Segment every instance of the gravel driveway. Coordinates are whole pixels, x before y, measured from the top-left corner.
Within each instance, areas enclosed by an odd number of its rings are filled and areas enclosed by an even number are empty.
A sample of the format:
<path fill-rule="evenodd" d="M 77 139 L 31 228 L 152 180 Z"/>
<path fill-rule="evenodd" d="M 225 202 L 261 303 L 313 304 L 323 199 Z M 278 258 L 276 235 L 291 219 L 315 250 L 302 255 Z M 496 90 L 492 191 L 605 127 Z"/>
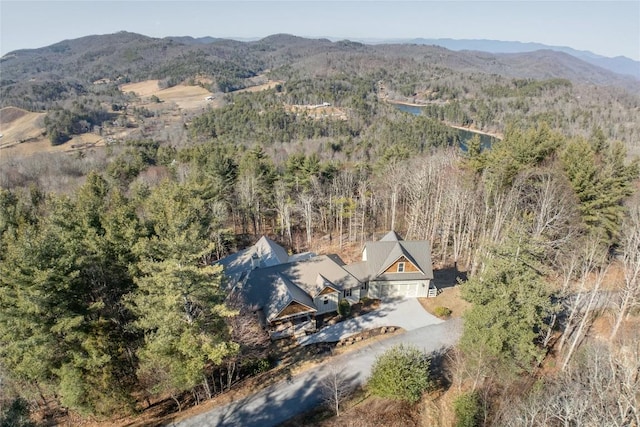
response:
<path fill-rule="evenodd" d="M 413 298 L 404 298 L 384 301 L 378 309 L 372 312 L 325 327 L 315 334 L 302 337 L 298 339 L 299 345 L 304 346 L 320 342 L 336 342 L 347 337 L 364 331 L 373 329 L 384 326 L 391 326 L 400 327 L 408 331 L 431 325 L 442 323 L 442 320 L 426 312 L 417 299 Z"/>

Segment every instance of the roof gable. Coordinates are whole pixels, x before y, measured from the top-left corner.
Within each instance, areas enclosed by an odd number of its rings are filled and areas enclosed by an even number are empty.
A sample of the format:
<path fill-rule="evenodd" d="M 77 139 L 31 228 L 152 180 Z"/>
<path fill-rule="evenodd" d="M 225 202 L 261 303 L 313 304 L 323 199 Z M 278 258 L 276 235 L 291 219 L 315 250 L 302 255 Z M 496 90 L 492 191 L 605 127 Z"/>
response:
<path fill-rule="evenodd" d="M 254 251 L 259 257 L 261 262 L 261 266 L 267 266 L 267 267 L 284 263 L 289 262 L 289 256 L 284 248 L 265 236 L 262 236 L 254 246 Z"/>
<path fill-rule="evenodd" d="M 420 273 L 424 274 L 423 270 L 422 272 L 410 259 L 403 255 L 396 260 L 383 270 L 383 274 L 395 273 L 398 272 L 398 264 L 404 264 L 404 271 L 405 273 L 409 272 Z"/>
<path fill-rule="evenodd" d="M 307 307 L 309 311 L 316 311 L 315 307 L 311 298 L 297 286 L 286 278 L 278 274 L 276 280 L 271 283 L 268 290 L 270 294 L 263 308 L 268 321 L 272 321 L 278 317 L 280 317 L 282 312 L 294 302 Z"/>
<path fill-rule="evenodd" d="M 366 242 L 365 245 L 367 270 L 371 280 L 384 274 L 388 268 L 398 261 L 403 256 L 416 267 L 425 278 L 433 279 L 433 275 L 429 241 L 424 240 L 418 241 L 404 241 L 394 232 L 389 232 L 382 240 L 374 242 Z M 392 274 L 388 272 L 385 274 Z"/>
<path fill-rule="evenodd" d="M 289 262 L 289 257 L 285 249 L 267 237 L 263 236 L 253 245 L 221 259 L 215 263 L 223 266 L 225 276 L 230 280 L 230 286 L 232 286 L 237 282 L 242 280 L 248 272 L 257 267 L 265 268 Z"/>
<path fill-rule="evenodd" d="M 321 274 L 317 274 L 316 285 L 315 291 L 310 295 L 314 298 L 323 293 L 325 290 L 329 288 L 335 291 L 339 291 L 335 285 Z"/>

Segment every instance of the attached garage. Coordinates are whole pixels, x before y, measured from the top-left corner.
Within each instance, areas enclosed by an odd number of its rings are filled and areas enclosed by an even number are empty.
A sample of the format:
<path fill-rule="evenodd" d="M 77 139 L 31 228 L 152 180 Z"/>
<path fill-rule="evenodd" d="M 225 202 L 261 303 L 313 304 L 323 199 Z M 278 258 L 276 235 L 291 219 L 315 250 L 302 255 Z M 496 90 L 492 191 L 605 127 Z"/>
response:
<path fill-rule="evenodd" d="M 369 297 L 382 299 L 389 298 L 405 297 L 409 298 L 422 297 L 428 297 L 429 281 L 405 281 L 391 282 L 373 281 L 369 282 Z"/>

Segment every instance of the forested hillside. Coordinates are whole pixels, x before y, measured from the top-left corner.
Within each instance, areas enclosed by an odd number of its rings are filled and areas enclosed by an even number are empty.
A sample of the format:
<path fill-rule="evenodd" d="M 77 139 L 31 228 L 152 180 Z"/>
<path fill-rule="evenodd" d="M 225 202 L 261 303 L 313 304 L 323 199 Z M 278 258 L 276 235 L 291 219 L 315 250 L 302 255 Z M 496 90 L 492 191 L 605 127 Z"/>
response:
<path fill-rule="evenodd" d="M 501 57 L 426 46 L 376 46 L 278 35 L 247 43 L 225 40 L 197 43 L 120 33 L 66 41 L 39 50 L 14 52 L 2 58 L 1 105 L 46 113 L 42 129 L 50 143 L 63 150 L 74 136 L 92 134 L 104 139 L 102 146 L 49 153 L 15 154 L 16 147 L 0 147 L 0 414 L 2 422 L 22 419 L 29 409 L 51 418 L 66 414 L 73 420 L 92 418 L 102 421 L 141 412 L 160 399 L 173 399 L 176 410 L 224 392 L 243 379 L 272 368 L 268 343 L 253 317 L 225 298 L 223 274 L 212 262 L 267 234 L 295 253 L 328 245 L 339 253 L 393 229 L 410 239 L 429 239 L 436 268 L 447 266 L 469 274 L 461 293 L 473 306 L 466 314 L 463 336 L 440 383 L 468 404 L 472 425 L 639 425 L 640 358 L 637 333 L 640 292 L 640 211 L 639 204 L 640 98 L 637 84 L 564 55 L 545 52 Z M 188 109 L 171 102 L 122 90 L 124 83 L 156 79 L 159 87 L 201 87 L 217 101 Z M 468 140 L 452 125 L 498 135 L 487 144 L 478 135 Z M 599 319 L 608 319 L 604 333 L 594 336 L 591 327 Z M 420 115 L 400 111 L 398 102 L 420 107 Z M 581 374 L 605 369 L 603 376 Z"/>

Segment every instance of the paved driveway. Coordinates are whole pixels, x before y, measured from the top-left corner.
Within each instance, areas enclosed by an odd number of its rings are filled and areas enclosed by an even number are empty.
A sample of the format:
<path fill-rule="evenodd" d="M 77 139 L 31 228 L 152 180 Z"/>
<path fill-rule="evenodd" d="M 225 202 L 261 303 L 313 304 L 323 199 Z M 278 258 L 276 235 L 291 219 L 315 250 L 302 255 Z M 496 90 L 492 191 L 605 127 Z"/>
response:
<path fill-rule="evenodd" d="M 296 415 L 309 410 L 323 403 L 323 394 L 321 384 L 329 369 L 328 365 L 337 366 L 343 373 L 344 377 L 353 387 L 365 383 L 376 357 L 394 345 L 401 343 L 414 345 L 428 353 L 453 345 L 458 341 L 462 328 L 462 319 L 453 319 L 448 321 L 415 329 L 399 335 L 390 336 L 382 340 L 373 342 L 358 349 L 340 356 L 333 357 L 323 364 L 294 376 L 291 382 L 282 381 L 246 397 L 226 405 L 214 408 L 207 412 L 168 425 L 179 427 L 198 427 L 202 426 L 223 427 L 267 427 L 276 426 Z"/>
<path fill-rule="evenodd" d="M 400 327 L 407 331 L 413 330 L 427 326 L 438 324 L 444 321 L 432 315 L 425 311 L 417 299 L 413 298 L 402 298 L 382 302 L 380 308 L 372 312 L 341 322 L 323 328 L 318 332 L 312 335 L 302 337 L 298 339 L 299 344 L 304 346 L 320 342 L 335 342 L 347 337 L 364 331 L 386 326 L 391 326 Z"/>

